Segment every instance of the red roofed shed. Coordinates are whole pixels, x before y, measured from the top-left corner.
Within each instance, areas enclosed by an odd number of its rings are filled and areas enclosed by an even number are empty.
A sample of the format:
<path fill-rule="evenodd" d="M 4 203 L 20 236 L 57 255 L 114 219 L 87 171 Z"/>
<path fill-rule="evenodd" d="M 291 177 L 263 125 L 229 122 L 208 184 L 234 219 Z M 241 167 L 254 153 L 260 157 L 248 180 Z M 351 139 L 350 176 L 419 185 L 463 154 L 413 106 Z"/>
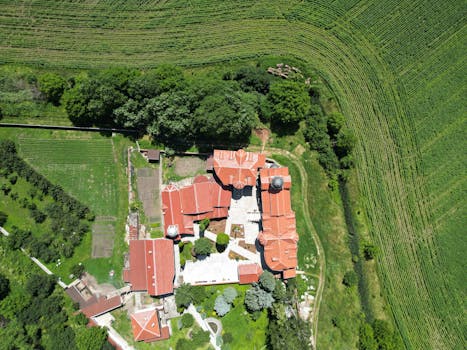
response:
<path fill-rule="evenodd" d="M 256 282 L 258 282 L 260 276 L 263 271 L 259 265 L 255 263 L 251 263 L 249 264 L 244 264 L 238 265 L 238 269 L 239 281 L 240 284 L 250 284 Z"/>
<path fill-rule="evenodd" d="M 223 150 L 214 150 L 213 161 L 213 166 L 215 173 L 224 186 L 232 185 L 237 189 L 242 189 L 246 186 L 255 186 L 258 172 L 258 169 L 265 166 L 265 155 L 251 152 L 246 152 L 242 149 L 237 151 Z"/>
<path fill-rule="evenodd" d="M 81 312 L 89 318 L 103 314 L 119 307 L 122 305 L 122 298 L 118 295 L 113 297 L 109 298 L 103 296 L 99 297 L 96 301 L 81 309 Z"/>
<path fill-rule="evenodd" d="M 156 309 L 152 308 L 150 309 L 142 310 L 138 311 L 131 315 L 131 322 L 133 330 L 134 339 L 137 341 L 151 342 L 170 338 L 169 328 L 166 326 L 161 328 L 158 312 Z"/>

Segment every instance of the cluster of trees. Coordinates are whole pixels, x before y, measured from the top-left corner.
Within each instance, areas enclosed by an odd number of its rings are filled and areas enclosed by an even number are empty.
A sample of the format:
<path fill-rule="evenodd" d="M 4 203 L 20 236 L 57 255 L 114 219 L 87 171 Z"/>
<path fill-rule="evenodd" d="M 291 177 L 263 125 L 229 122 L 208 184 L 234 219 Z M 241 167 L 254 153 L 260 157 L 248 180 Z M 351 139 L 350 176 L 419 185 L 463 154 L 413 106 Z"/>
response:
<path fill-rule="evenodd" d="M 388 322 L 383 320 L 376 320 L 372 323 L 363 322 L 359 329 L 359 333 L 358 350 L 399 350 L 404 349 L 402 341 L 398 334 L 392 328 Z"/>
<path fill-rule="evenodd" d="M 24 292 L 15 291 L 10 297 L 15 299 L 2 301 L 8 303 L 8 308 L 2 308 L 5 312 L 1 315 L 4 322 L 2 329 L 2 343 L 13 348 L 30 348 L 59 350 L 66 349 L 78 350 L 97 349 L 114 349 L 111 345 L 106 342 L 107 335 L 105 330 L 97 327 L 90 328 L 86 327 L 87 321 L 85 317 L 83 322 L 82 317 L 70 318 L 66 311 L 63 291 L 55 288 L 56 282 L 55 277 L 44 274 L 32 274 L 26 279 Z"/>
<path fill-rule="evenodd" d="M 214 306 L 214 309 L 218 315 L 222 317 L 223 316 L 227 314 L 229 312 L 234 301 L 237 298 L 238 294 L 235 288 L 231 287 L 227 287 L 229 288 L 224 289 L 223 293 L 216 298 Z"/>
<path fill-rule="evenodd" d="M 109 126 L 135 129 L 142 133 L 150 133 L 159 143 L 183 144 L 189 142 L 197 142 L 213 144 L 247 143 L 252 127 L 257 123 L 258 102 L 254 94 L 242 90 L 240 84 L 234 80 L 224 80 L 214 77 L 206 76 L 187 79 L 180 68 L 170 65 L 161 65 L 155 69 L 143 72 L 138 70 L 114 68 L 96 72 L 83 73 L 66 81 L 58 75 L 49 73 L 40 77 L 39 88 L 48 101 L 55 104 L 62 103 L 70 119 L 75 125 L 86 126 Z"/>
<path fill-rule="evenodd" d="M 273 275 L 273 274 L 268 271 L 264 271 L 260 277 L 259 283 L 253 283 L 251 288 L 246 291 L 245 298 L 245 305 L 247 309 L 252 315 L 254 319 L 258 317 L 261 310 L 270 308 L 275 300 L 279 300 L 279 298 L 283 289 L 283 284 L 280 280 L 276 280 Z M 275 290 L 277 285 L 277 291 Z"/>
<path fill-rule="evenodd" d="M 177 307 L 180 311 L 186 308 L 191 304 L 195 304 L 199 305 L 205 300 L 213 294 L 213 290 L 207 288 L 203 286 L 193 286 L 185 283 L 175 290 L 175 299 Z"/>
<path fill-rule="evenodd" d="M 197 330 L 196 330 L 191 333 L 191 339 L 182 338 L 177 341 L 175 349 L 178 350 L 190 350 L 204 348 L 209 341 L 210 340 L 210 336 L 208 331 L 204 331 L 201 329 Z"/>
<path fill-rule="evenodd" d="M 352 151 L 356 143 L 356 139 L 352 132 L 344 126 L 345 122 L 345 118 L 341 113 L 335 112 L 326 116 L 318 105 L 314 105 L 309 111 L 306 120 L 306 128 L 304 134 L 305 138 L 311 149 L 318 151 L 319 155 L 319 161 L 327 173 L 332 177 L 339 175 L 345 180 L 345 170 L 354 167 L 354 162 L 352 156 Z"/>
<path fill-rule="evenodd" d="M 18 156 L 15 145 L 11 140 L 1 140 L 0 145 L 0 174 L 8 180 L 14 188 L 18 176 L 26 180 L 32 187 L 28 192 L 27 197 L 19 198 L 18 193 L 12 190 L 10 186 L 4 183 L 0 188 L 4 195 L 9 195 L 11 199 L 17 200 L 22 207 L 29 209 L 30 215 L 37 224 L 48 224 L 48 234 L 38 238 L 28 230 L 23 230 L 14 226 L 8 240 L 11 248 L 18 249 L 23 247 L 29 250 L 30 254 L 46 262 L 56 260 L 61 256 L 68 258 L 72 256 L 75 248 L 81 241 L 85 233 L 89 231 L 88 221 L 92 221 L 94 218 L 89 209 L 74 198 L 68 195 L 60 186 L 52 184 L 44 177 L 38 173 L 28 164 Z M 44 200 L 46 196 L 50 196 L 52 200 L 46 205 Z M 43 204 L 41 210 L 37 205 L 41 203 Z"/>
<path fill-rule="evenodd" d="M 289 349 L 303 350 L 312 348 L 310 343 L 311 333 L 311 327 L 309 323 L 301 319 L 298 315 L 295 307 L 296 301 L 295 297 L 296 284 L 295 279 L 289 279 L 286 287 L 280 280 L 276 280 L 276 285 L 273 292 L 274 302 L 268 310 L 268 315 L 269 321 L 266 335 L 268 349 L 274 350 Z"/>

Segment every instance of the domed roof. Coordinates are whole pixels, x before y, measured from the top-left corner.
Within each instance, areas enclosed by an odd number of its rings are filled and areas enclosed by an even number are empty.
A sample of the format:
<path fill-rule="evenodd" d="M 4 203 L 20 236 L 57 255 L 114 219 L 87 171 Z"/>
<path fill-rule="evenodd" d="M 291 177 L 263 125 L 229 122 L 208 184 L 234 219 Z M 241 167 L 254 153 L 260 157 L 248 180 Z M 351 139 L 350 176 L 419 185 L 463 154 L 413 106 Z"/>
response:
<path fill-rule="evenodd" d="M 274 176 L 271 182 L 271 186 L 275 189 L 281 189 L 284 183 L 284 182 L 283 178 L 279 176 Z"/>
<path fill-rule="evenodd" d="M 167 230 L 167 236 L 171 238 L 173 238 L 177 237 L 179 233 L 178 231 L 178 227 L 175 225 L 170 225 Z"/>

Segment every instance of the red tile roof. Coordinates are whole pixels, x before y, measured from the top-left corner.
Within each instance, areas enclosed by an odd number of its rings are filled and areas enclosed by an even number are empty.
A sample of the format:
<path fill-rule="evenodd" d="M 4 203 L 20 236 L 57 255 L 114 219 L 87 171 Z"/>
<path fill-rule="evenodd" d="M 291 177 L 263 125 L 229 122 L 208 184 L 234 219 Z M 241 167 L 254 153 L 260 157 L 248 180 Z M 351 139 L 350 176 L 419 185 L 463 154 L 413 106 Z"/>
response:
<path fill-rule="evenodd" d="M 284 271 L 283 278 L 289 278 L 293 273 L 287 270 L 295 270 L 297 263 L 297 248 L 298 236 L 296 229 L 295 214 L 291 207 L 290 189 L 291 185 L 291 179 L 287 168 L 267 168 L 260 171 L 262 209 L 262 225 L 263 229 L 257 238 L 264 247 L 264 259 L 269 268 L 275 271 Z M 273 181 L 278 178 L 282 180 L 278 182 L 283 185 L 277 188 L 272 185 Z"/>
<path fill-rule="evenodd" d="M 180 189 L 174 185 L 170 185 L 162 190 L 162 197 L 165 232 L 167 233 L 169 226 L 176 226 L 179 234 L 193 234 L 193 221 L 198 221 L 207 218 L 213 219 L 227 217 L 231 199 L 231 191 L 224 188 L 212 178 L 201 175 L 195 178 L 192 185 L 187 186 Z"/>
<path fill-rule="evenodd" d="M 162 327 L 161 329 L 160 322 L 158 312 L 156 309 L 150 309 L 146 310 L 142 310 L 138 311 L 131 315 L 131 322 L 133 330 L 134 339 L 137 341 L 141 341 L 150 342 L 164 339 L 168 339 L 170 335 L 169 332 L 168 327 Z"/>
<path fill-rule="evenodd" d="M 109 298 L 102 296 L 98 298 L 95 302 L 81 309 L 81 312 L 89 318 L 95 316 L 97 316 L 112 310 L 121 306 L 122 304 L 122 298 L 118 295 L 113 297 Z"/>
<path fill-rule="evenodd" d="M 238 265 L 238 269 L 239 281 L 240 284 L 250 284 L 256 282 L 258 282 L 260 276 L 263 271 L 259 265 L 255 263 L 251 263 L 249 264 L 244 264 Z"/>
<path fill-rule="evenodd" d="M 254 186 L 256 183 L 258 169 L 265 166 L 265 155 L 251 152 L 246 152 L 242 149 L 237 151 L 223 150 L 214 150 L 213 158 L 214 162 L 213 167 L 217 176 L 225 186 L 232 185 L 237 189 L 242 189 L 246 186 Z"/>
<path fill-rule="evenodd" d="M 130 263 L 129 272 L 125 274 L 131 284 L 131 290 L 147 290 L 150 295 L 163 295 L 173 293 L 173 281 L 175 274 L 174 260 L 173 241 L 166 239 L 156 239 L 154 240 L 136 240 L 130 241 Z"/>

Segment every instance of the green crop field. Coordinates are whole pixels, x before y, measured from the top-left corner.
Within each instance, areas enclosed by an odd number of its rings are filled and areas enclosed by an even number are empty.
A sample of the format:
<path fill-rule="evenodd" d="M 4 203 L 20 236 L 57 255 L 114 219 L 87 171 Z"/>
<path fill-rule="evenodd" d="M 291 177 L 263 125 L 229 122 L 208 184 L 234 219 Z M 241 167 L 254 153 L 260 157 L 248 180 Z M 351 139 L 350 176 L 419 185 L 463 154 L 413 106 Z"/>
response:
<path fill-rule="evenodd" d="M 358 141 L 356 152 L 358 184 L 369 221 L 372 239 L 380 248 L 378 270 L 391 311 L 408 349 L 464 349 L 465 323 L 465 265 L 463 255 L 467 247 L 463 236 L 467 225 L 465 212 L 466 168 L 466 79 L 465 48 L 467 43 L 465 2 L 458 0 L 444 1 L 422 0 L 400 1 L 391 0 L 238 1 L 234 2 L 212 1 L 28 1 L 18 2 L 2 0 L 0 4 L 0 62 L 25 64 L 54 69 L 101 68 L 111 65 L 150 67 L 165 62 L 194 66 L 269 55 L 293 57 L 316 69 L 327 82 Z"/>

